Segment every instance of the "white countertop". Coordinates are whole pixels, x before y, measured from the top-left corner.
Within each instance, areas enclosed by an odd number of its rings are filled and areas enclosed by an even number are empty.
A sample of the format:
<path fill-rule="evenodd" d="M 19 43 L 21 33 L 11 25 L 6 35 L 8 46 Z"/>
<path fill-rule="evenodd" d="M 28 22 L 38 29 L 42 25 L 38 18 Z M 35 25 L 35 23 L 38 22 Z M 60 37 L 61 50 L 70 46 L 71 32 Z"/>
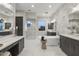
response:
<path fill-rule="evenodd" d="M 4 31 L 0 31 L 1 32 L 9 32 L 11 30 L 2 30 Z"/>
<path fill-rule="evenodd" d="M 79 34 L 59 34 L 66 37 L 71 38 L 75 40 L 79 40 Z"/>
<path fill-rule="evenodd" d="M 9 35 L 11 36 L 7 36 L 3 38 L 0 38 L 0 44 L 2 44 L 4 45 L 0 47 L 0 51 L 1 50 L 10 45 L 14 43 L 24 37 L 25 36 L 17 36 Z"/>

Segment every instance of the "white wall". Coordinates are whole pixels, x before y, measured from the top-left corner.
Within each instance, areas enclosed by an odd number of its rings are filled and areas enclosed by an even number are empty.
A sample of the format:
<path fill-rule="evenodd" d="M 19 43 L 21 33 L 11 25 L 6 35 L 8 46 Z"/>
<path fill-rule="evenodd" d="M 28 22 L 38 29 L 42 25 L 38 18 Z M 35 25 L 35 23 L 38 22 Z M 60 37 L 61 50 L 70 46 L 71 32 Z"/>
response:
<path fill-rule="evenodd" d="M 54 15 L 51 16 L 54 18 L 51 19 L 56 19 L 56 30 L 58 34 L 64 33 L 65 34 L 71 33 L 70 32 L 69 28 L 68 30 L 69 22 L 69 13 L 71 12 L 74 5 L 75 4 L 67 4 L 63 5 Z M 54 16 L 55 17 L 53 17 L 53 16 Z"/>
<path fill-rule="evenodd" d="M 79 19 L 79 11 L 72 13 L 69 15 L 69 19 Z"/>

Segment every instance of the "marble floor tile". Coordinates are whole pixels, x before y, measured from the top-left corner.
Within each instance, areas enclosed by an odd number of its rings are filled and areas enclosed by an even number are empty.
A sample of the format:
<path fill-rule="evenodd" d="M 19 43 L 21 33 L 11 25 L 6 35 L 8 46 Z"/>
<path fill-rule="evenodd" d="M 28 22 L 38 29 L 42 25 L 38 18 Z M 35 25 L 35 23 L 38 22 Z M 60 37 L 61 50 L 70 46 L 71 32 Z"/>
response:
<path fill-rule="evenodd" d="M 66 54 L 61 50 L 59 46 L 47 46 L 47 49 L 45 50 L 41 49 L 41 43 L 39 37 L 38 36 L 34 38 L 29 38 L 27 39 L 26 37 L 25 42 L 25 47 L 21 53 L 20 52 L 19 56 L 66 56 Z M 33 40 L 32 41 L 32 39 L 33 39 Z"/>

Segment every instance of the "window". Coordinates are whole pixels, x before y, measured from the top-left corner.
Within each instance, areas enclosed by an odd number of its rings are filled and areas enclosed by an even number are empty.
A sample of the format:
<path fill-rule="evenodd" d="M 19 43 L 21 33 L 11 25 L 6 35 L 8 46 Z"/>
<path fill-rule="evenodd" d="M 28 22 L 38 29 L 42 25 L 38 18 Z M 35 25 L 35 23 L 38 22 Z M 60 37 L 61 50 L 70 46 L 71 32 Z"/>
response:
<path fill-rule="evenodd" d="M 38 22 L 38 25 L 39 31 L 45 30 L 45 26 L 46 24 L 44 19 L 40 19 Z"/>
<path fill-rule="evenodd" d="M 31 27 L 32 23 L 29 21 L 27 21 L 27 27 Z"/>

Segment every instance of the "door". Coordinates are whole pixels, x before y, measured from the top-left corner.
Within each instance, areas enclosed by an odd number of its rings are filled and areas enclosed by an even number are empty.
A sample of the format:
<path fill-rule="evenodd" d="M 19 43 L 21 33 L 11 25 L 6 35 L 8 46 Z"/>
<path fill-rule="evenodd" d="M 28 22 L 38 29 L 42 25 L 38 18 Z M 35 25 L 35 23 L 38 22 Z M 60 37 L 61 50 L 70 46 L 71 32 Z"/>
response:
<path fill-rule="evenodd" d="M 23 17 L 16 17 L 15 23 L 16 23 L 15 29 L 17 29 L 15 31 L 17 36 L 23 36 Z"/>

